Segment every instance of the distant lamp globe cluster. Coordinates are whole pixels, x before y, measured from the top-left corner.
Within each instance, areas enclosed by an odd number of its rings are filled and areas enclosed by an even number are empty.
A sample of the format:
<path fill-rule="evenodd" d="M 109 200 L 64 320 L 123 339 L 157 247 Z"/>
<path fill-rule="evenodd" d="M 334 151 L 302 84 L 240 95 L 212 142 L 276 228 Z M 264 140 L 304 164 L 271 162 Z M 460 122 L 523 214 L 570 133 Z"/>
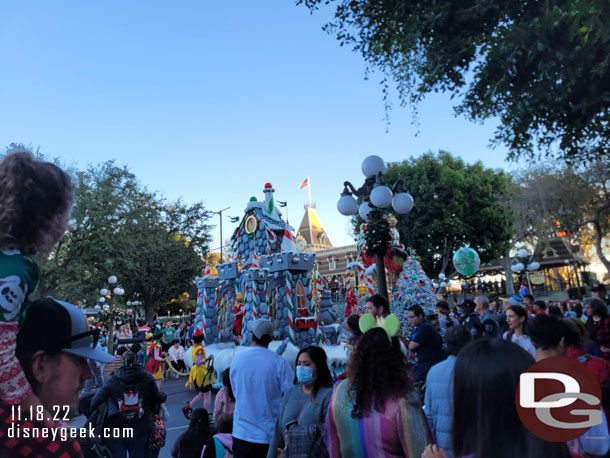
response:
<path fill-rule="evenodd" d="M 536 261 L 530 260 L 530 255 L 527 250 L 522 248 L 523 249 L 518 250 L 517 257 L 520 261 L 512 265 L 511 268 L 512 272 L 516 273 L 520 273 L 526 270 L 530 272 L 538 270 L 540 268 L 540 264 Z"/>
<path fill-rule="evenodd" d="M 530 280 L 529 273 L 537 270 L 540 268 L 540 264 L 533 260 L 533 256 L 526 249 L 522 248 L 518 250 L 516 258 L 517 262 L 511 266 L 511 271 L 521 277 L 523 271 L 525 274 L 525 278 L 527 282 L 529 289 L 530 295 L 532 292 L 532 288 Z"/>
<path fill-rule="evenodd" d="M 394 190 L 390 189 L 383 180 L 383 174 L 386 169 L 385 162 L 379 156 L 373 155 L 364 159 L 361 169 L 366 178 L 365 185 L 357 191 L 349 182 L 345 182 L 343 191 L 337 205 L 338 211 L 345 216 L 350 216 L 355 214 L 357 210 L 359 215 L 364 221 L 369 221 L 370 214 L 375 208 L 384 209 L 391 206 L 396 213 L 400 214 L 404 214 L 408 213 L 412 210 L 414 203 L 412 196 L 408 193 L 400 191 L 403 182 Z M 364 201 L 359 206 L 357 200 L 354 196 L 363 197 Z"/>
<path fill-rule="evenodd" d="M 107 298 L 110 298 L 110 295 L 113 294 L 117 296 L 121 296 L 125 293 L 124 289 L 118 286 L 116 286 L 111 290 L 105 287 L 99 290 L 101 296 L 98 298 L 98 302 L 104 305 L 100 306 L 99 304 L 95 306 L 95 309 L 99 311 L 102 307 L 105 311 L 110 309 L 110 305 L 105 303 Z M 112 275 L 107 280 L 107 281 L 111 289 L 115 284 L 116 285 L 118 280 L 116 276 Z"/>

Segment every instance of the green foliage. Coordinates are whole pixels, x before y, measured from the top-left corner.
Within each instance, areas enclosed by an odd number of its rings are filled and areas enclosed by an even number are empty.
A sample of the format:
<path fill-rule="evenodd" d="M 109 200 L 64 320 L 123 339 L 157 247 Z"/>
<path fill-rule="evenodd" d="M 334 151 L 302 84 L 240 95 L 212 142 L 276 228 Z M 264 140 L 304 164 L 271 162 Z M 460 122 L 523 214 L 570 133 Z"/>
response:
<path fill-rule="evenodd" d="M 169 202 L 146 190 L 129 170 L 115 166 L 113 162 L 107 162 L 78 174 L 78 185 L 75 195 L 75 204 L 68 232 L 49 257 L 42 261 L 42 292 L 75 301 L 86 298 L 88 304 L 94 304 L 109 275 L 116 275 L 126 294 L 117 300 L 122 304 L 136 293 L 145 306 L 147 317 L 151 318 L 156 308 L 187 291 L 196 275 L 200 274 L 203 264 L 202 258 L 203 248 L 210 240 L 210 226 L 206 224 L 210 216 L 200 202 L 188 207 L 180 202 Z"/>
<path fill-rule="evenodd" d="M 458 98 L 456 112 L 478 121 L 498 116 L 501 120 L 493 142 L 505 144 L 509 149 L 509 158 L 559 157 L 571 161 L 599 159 L 610 154 L 610 132 L 608 125 L 610 114 L 610 3 L 606 0 L 555 0 L 532 2 L 517 0 L 382 0 L 296 0 L 314 10 L 321 4 L 337 3 L 334 20 L 324 28 L 336 36 L 342 45 L 350 45 L 366 59 L 367 71 L 378 69 L 384 73 L 384 94 L 387 102 L 390 80 L 394 80 L 401 101 L 414 107 L 430 92 L 449 92 Z"/>
<path fill-rule="evenodd" d="M 512 231 L 511 212 L 505 202 L 510 178 L 502 172 L 484 168 L 480 162 L 470 165 L 446 152 L 440 152 L 435 155 L 430 153 L 398 163 L 389 163 L 384 178 L 390 186 L 402 178 L 406 188 L 413 196 L 415 203 L 411 212 L 406 215 L 396 215 L 401 241 L 408 249 L 413 249 L 422 259 L 422 267 L 431 277 L 446 269 L 455 251 L 463 246 L 468 245 L 476 250 L 484 263 L 503 256 L 508 252 Z"/>

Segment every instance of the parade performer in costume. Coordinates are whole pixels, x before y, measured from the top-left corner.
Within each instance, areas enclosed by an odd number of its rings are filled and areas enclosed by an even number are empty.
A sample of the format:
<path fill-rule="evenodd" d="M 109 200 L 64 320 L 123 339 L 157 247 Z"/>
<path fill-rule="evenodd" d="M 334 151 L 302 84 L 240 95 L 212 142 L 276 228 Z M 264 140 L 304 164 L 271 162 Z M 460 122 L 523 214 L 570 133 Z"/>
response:
<path fill-rule="evenodd" d="M 154 341 L 147 347 L 147 355 L 149 359 L 145 366 L 145 370 L 154 377 L 158 388 L 160 387 L 163 380 L 163 373 L 162 362 L 164 359 L 160 340 L 162 335 L 162 329 L 156 328 L 153 335 Z"/>
<path fill-rule="evenodd" d="M 351 315 L 356 312 L 357 299 L 355 294 L 351 288 L 350 288 L 347 293 L 346 298 L 346 308 L 345 317 L 347 318 Z"/>
<path fill-rule="evenodd" d="M 202 343 L 204 336 L 201 329 L 197 328 L 193 335 L 194 344 L 191 351 L 191 356 L 193 363 L 189 374 L 189 378 L 185 386 L 188 387 L 194 387 L 199 392 L 191 401 L 186 403 L 182 410 L 186 418 L 189 419 L 194 407 L 202 400 L 204 401 L 204 407 L 209 413 L 211 410 L 211 390 L 213 383 L 213 374 L 208 374 L 207 363 L 213 360 L 213 356 L 207 357 Z"/>
<path fill-rule="evenodd" d="M 148 331 L 145 335 L 146 343 L 144 346 L 144 355 L 143 362 L 142 366 L 146 368 L 148 362 L 150 358 L 149 355 L 148 357 L 151 348 L 154 344 L 153 338 L 153 334 L 149 332 Z"/>
<path fill-rule="evenodd" d="M 240 337 L 242 333 L 242 326 L 244 313 L 243 302 L 243 296 L 240 292 L 236 297 L 236 302 L 232 310 L 234 317 L 233 332 L 235 336 Z"/>

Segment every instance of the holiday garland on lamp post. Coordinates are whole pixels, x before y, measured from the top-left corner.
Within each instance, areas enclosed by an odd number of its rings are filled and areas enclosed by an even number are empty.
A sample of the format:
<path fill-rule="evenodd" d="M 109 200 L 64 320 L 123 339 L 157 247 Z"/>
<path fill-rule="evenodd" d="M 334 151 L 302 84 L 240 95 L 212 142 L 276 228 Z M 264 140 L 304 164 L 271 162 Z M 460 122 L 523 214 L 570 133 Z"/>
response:
<path fill-rule="evenodd" d="M 375 215 L 373 219 L 364 226 L 364 234 L 367 254 L 372 257 L 376 257 L 378 255 L 385 256 L 388 247 L 391 243 L 390 225 L 384 215 L 379 211 L 380 215 Z"/>
<path fill-rule="evenodd" d="M 365 178 L 364 184 L 358 190 L 348 181 L 344 181 L 344 189 L 338 202 L 337 207 L 340 213 L 346 216 L 350 216 L 356 213 L 367 223 L 364 236 L 367 247 L 367 255 L 376 257 L 378 286 L 379 292 L 386 297 L 388 292 L 386 283 L 384 257 L 392 240 L 389 223 L 385 218 L 384 209 L 391 207 L 397 214 L 405 214 L 412 210 L 413 204 L 413 199 L 411 195 L 403 191 L 403 183 L 400 179 L 390 188 L 384 183 L 383 174 L 386 170 L 385 162 L 378 156 L 372 155 L 364 159 L 361 168 Z"/>
<path fill-rule="evenodd" d="M 109 310 L 100 310 L 98 313 L 98 320 L 102 322 L 106 328 L 106 329 L 110 329 L 110 323 L 113 322 L 123 321 L 126 317 L 126 316 L 123 310 L 115 308 Z"/>

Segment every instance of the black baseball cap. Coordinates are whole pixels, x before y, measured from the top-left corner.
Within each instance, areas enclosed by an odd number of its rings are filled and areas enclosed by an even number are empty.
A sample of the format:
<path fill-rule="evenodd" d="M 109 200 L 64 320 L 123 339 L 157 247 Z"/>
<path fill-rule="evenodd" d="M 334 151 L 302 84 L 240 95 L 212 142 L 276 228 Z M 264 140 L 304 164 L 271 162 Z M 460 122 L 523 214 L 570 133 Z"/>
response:
<path fill-rule="evenodd" d="M 104 363 L 113 362 L 115 358 L 106 352 L 91 346 L 90 337 L 96 334 L 98 330 L 90 330 L 83 312 L 72 304 L 49 297 L 33 302 L 28 309 L 24 320 L 20 327 L 17 337 L 16 355 L 31 353 L 41 350 L 51 353 L 62 351 Z"/>

